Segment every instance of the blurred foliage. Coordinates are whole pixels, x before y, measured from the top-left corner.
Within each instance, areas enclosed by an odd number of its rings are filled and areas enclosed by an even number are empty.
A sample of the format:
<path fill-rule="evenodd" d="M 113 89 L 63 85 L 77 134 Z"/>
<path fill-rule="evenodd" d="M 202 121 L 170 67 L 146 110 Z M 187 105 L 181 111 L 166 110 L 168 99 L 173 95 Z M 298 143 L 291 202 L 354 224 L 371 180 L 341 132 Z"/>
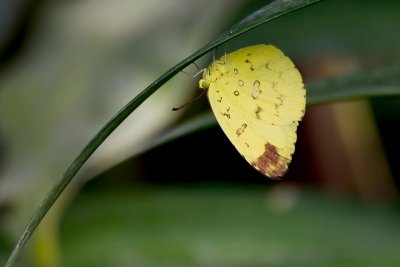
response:
<path fill-rule="evenodd" d="M 165 112 L 172 107 L 184 103 L 193 90 L 194 81 L 183 74 L 179 82 L 169 83 L 149 105 L 149 109 L 134 115 L 124 130 L 102 148 L 83 174 L 87 179 L 112 167 L 98 187 L 89 184 L 73 203 L 61 223 L 62 266 L 294 266 L 399 266 L 399 210 L 387 204 L 371 205 L 354 198 L 366 199 L 348 172 L 335 172 L 355 165 L 383 170 L 384 174 L 365 176 L 365 184 L 375 191 L 396 190 L 388 179 L 399 179 L 400 169 L 398 165 L 400 104 L 397 97 L 399 88 L 400 37 L 397 33 L 400 22 L 400 1 L 335 0 L 326 1 L 270 22 L 223 45 L 217 51 L 217 55 L 254 43 L 271 43 L 279 47 L 297 63 L 309 86 L 313 103 L 361 97 L 387 97 L 371 100 L 374 117 L 370 117 L 369 101 L 362 102 L 365 113 L 354 106 L 346 110 L 339 106 L 308 110 L 300 130 L 297 151 L 286 179 L 296 181 L 297 185 L 273 186 L 243 162 L 219 130 L 199 131 L 215 123 L 209 114 L 185 124 L 185 119 L 194 117 L 208 107 L 204 99 L 188 108 L 180 124 L 164 135 L 157 135 L 184 113 Z M 120 1 L 118 5 L 89 1 L 16 1 L 7 6 L 27 16 L 2 16 L 3 25 L 24 26 L 16 32 L 2 63 L 0 82 L 0 159 L 3 163 L 0 191 L 0 262 L 4 262 L 13 244 L 13 240 L 43 194 L 92 134 L 133 95 L 132 88 L 142 89 L 163 71 L 200 46 L 217 33 L 270 1 L 235 1 L 189 4 L 176 0 L 164 7 L 158 1 Z M 374 150 L 370 150 L 370 140 L 360 137 L 364 150 L 356 151 L 351 143 L 340 153 L 336 153 L 350 134 L 364 132 L 359 123 L 366 120 L 373 137 Z M 139 186 L 139 181 L 171 182 L 177 180 L 257 182 L 256 186 L 237 184 L 195 184 L 188 186 Z M 341 196 L 332 197 L 302 189 L 303 182 L 313 182 L 315 192 L 324 188 L 332 191 L 347 192 L 354 199 Z M 190 136 L 160 147 L 115 167 L 120 162 L 149 148 L 193 132 Z M 349 153 L 363 153 L 373 163 L 355 162 L 347 157 Z M 17 262 L 22 266 L 46 266 L 44 261 L 34 263 L 30 254 Z M 333 132 L 343 129 L 334 141 L 325 131 Z M 59 233 L 53 222 L 44 232 Z M 314 147 L 316 143 L 329 162 L 324 166 L 323 157 Z M 120 186 L 122 176 L 135 182 Z M 325 179 L 323 173 L 333 173 L 334 181 Z M 151 119 L 153 123 L 147 130 L 140 128 Z M 390 163 L 392 173 L 379 162 Z M 19 207 L 22 215 L 10 217 Z M 9 33 L 2 27 L 1 38 Z M 314 122 L 318 131 L 309 130 Z M 342 165 L 332 162 L 340 158 Z M 324 146 L 330 142 L 332 151 Z M 187 72 L 196 73 L 193 66 Z"/>
<path fill-rule="evenodd" d="M 387 208 L 369 206 L 349 197 L 332 197 L 302 189 L 289 184 L 272 187 L 237 184 L 211 184 L 172 185 L 141 187 L 133 189 L 124 188 L 91 187 L 77 198 L 65 216 L 61 225 L 61 236 L 64 252 L 64 266 L 257 266 L 398 266 L 400 262 L 399 252 L 400 242 L 400 216 L 397 208 Z"/>
<path fill-rule="evenodd" d="M 25 36 L 24 44 L 9 61 L 4 63 L 0 85 L 0 119 L 2 135 L 5 141 L 5 163 L 1 171 L 0 202 L 12 207 L 4 223 L 10 237 L 18 235 L 34 209 L 56 177 L 60 176 L 70 161 L 90 138 L 96 130 L 124 104 L 169 66 L 174 64 L 176 60 L 190 51 L 212 33 L 206 26 L 215 19 L 215 12 L 223 6 L 223 2 L 214 5 L 214 9 L 199 16 L 195 22 L 186 15 L 189 10 L 196 9 L 204 3 L 191 3 L 183 5 L 184 1 L 177 0 L 173 2 L 153 1 L 140 2 L 132 1 L 122 1 L 118 3 L 74 2 L 52 1 L 38 2 L 29 25 L 30 33 Z M 174 104 L 183 102 L 192 92 L 193 80 L 184 75 L 180 75 L 138 109 L 137 116 L 129 118 L 97 152 L 84 173 L 89 175 L 125 159 L 135 147 L 176 120 L 180 113 L 168 112 Z M 186 25 L 181 30 L 169 35 L 159 27 L 161 20 L 166 30 Z M 229 8 L 233 10 L 240 5 L 232 3 Z M 169 50 L 169 54 L 163 51 L 157 45 Z M 74 188 L 66 196 L 73 194 L 78 186 Z M 179 45 L 180 49 L 171 49 Z M 10 3 L 11 12 L 14 6 Z"/>

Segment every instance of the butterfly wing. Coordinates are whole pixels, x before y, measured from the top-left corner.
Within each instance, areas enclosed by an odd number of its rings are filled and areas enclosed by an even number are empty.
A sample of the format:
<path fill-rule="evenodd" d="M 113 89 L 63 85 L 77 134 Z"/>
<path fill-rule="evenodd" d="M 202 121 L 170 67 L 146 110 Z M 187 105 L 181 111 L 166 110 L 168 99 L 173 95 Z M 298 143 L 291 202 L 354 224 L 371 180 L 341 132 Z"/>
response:
<path fill-rule="evenodd" d="M 257 45 L 238 50 L 224 56 L 219 60 L 213 62 L 205 75 L 204 79 L 209 81 L 208 95 L 209 101 L 216 118 L 224 132 L 242 156 L 260 172 L 270 177 L 278 177 L 283 175 L 287 169 L 295 149 L 297 124 L 303 118 L 305 107 L 305 91 L 301 76 L 291 60 L 278 49 L 271 45 Z"/>

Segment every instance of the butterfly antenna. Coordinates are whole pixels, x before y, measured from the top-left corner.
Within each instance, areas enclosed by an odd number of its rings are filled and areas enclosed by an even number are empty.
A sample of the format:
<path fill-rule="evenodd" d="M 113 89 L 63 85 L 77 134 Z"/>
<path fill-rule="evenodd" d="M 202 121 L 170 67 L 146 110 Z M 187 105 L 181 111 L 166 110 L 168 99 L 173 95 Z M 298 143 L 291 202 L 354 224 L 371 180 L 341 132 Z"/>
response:
<path fill-rule="evenodd" d="M 212 51 L 212 53 L 213 61 L 217 60 L 216 59 L 217 48 L 214 48 Z"/>
<path fill-rule="evenodd" d="M 173 108 L 172 107 L 172 111 L 177 111 L 192 104 L 197 101 L 203 96 L 206 91 L 207 90 L 202 90 L 202 93 L 195 98 L 191 101 L 179 107 Z"/>
<path fill-rule="evenodd" d="M 194 75 L 193 74 L 193 78 L 199 75 L 200 74 L 204 73 L 206 71 L 205 67 L 204 69 L 199 70 L 199 72 Z"/>
<path fill-rule="evenodd" d="M 194 65 L 196 65 L 194 66 L 198 69 L 197 70 L 201 72 L 201 71 L 198 65 L 194 62 L 191 63 Z M 189 76 L 191 76 L 189 73 L 183 70 L 179 71 Z M 194 76 L 193 76 L 194 78 L 197 74 L 198 76 L 198 73 Z"/>
<path fill-rule="evenodd" d="M 194 64 L 198 70 L 199 72 L 200 70 L 200 69 L 198 65 L 194 62 L 191 63 Z"/>
<path fill-rule="evenodd" d="M 189 76 L 192 76 L 187 72 L 182 70 L 179 72 L 181 72 Z"/>

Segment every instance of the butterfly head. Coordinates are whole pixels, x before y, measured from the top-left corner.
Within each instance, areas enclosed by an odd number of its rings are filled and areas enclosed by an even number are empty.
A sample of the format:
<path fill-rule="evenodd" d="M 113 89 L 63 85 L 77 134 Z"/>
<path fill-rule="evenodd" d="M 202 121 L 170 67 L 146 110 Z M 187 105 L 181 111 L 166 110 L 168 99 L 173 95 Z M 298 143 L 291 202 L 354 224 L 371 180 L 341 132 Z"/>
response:
<path fill-rule="evenodd" d="M 228 69 L 226 60 L 219 59 L 214 61 L 209 65 L 207 69 L 204 70 L 203 74 L 203 78 L 199 80 L 199 88 L 203 89 L 207 89 L 209 88 L 211 83 L 216 81 L 225 74 L 228 73 Z"/>

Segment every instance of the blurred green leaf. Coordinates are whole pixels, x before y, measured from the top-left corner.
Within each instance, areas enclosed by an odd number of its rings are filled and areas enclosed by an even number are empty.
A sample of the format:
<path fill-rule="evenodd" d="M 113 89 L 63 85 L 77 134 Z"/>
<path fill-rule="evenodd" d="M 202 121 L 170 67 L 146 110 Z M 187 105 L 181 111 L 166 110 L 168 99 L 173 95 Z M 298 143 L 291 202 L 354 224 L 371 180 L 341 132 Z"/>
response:
<path fill-rule="evenodd" d="M 203 184 L 195 184 L 131 188 L 133 187 L 103 187 L 83 192 L 76 198 L 66 214 L 61 224 L 61 237 L 65 255 L 63 266 L 94 266 L 98 267 L 127 266 L 262 266 L 289 267 L 293 266 L 316 267 L 341 266 L 363 267 L 382 266 L 390 267 L 399 266 L 400 262 L 398 251 L 400 244 L 400 218 L 398 209 L 394 207 L 369 206 L 353 199 L 300 190 L 295 187 L 282 184 L 276 186 L 232 184 Z"/>
<path fill-rule="evenodd" d="M 395 65 L 397 66 L 386 67 L 345 76 L 341 76 L 310 83 L 306 85 L 307 91 L 307 104 L 318 104 L 330 102 L 350 100 L 371 97 L 398 96 L 400 95 L 400 65 Z"/>

